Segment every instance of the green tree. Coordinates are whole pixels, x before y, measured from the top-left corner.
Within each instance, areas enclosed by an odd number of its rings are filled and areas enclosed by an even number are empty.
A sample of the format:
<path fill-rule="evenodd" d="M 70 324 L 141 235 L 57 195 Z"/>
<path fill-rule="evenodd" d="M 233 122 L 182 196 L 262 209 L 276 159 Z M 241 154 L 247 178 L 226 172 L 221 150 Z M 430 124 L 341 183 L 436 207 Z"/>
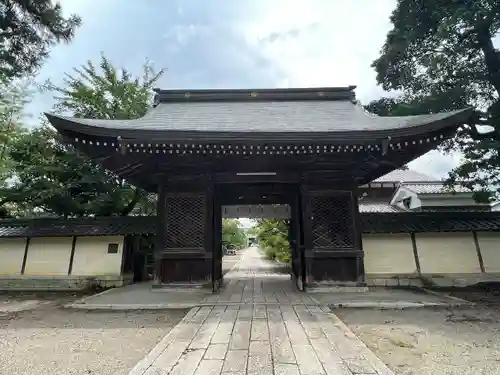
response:
<path fill-rule="evenodd" d="M 105 169 L 63 142 L 60 136 L 50 126 L 42 126 L 20 137 L 9 156 L 14 160 L 15 183 L 2 192 L 6 201 L 15 202 L 27 212 L 32 212 L 34 208 L 46 212 L 68 217 L 93 215 L 98 216 L 129 215 L 137 205 L 151 206 L 151 196 L 141 189 L 135 187 Z M 119 70 L 113 67 L 106 58 L 102 57 L 99 70 L 90 62 L 75 71 L 75 75 L 67 75 L 63 86 L 59 87 L 48 82 L 45 88 L 58 92 L 56 110 L 79 117 L 89 117 L 111 119 L 119 119 L 139 117 L 145 114 L 152 103 L 152 88 L 163 72 L 156 73 L 148 62 L 145 63 L 143 77 L 135 78 L 124 69 Z M 145 213 L 142 208 L 139 213 Z"/>
<path fill-rule="evenodd" d="M 372 65 L 377 73 L 377 81 L 387 90 L 402 90 L 405 94 L 394 103 L 378 103 L 391 105 L 386 107 L 392 115 L 433 113 L 445 110 L 452 110 L 470 106 L 475 107 L 495 130 L 486 135 L 478 132 L 475 126 L 464 126 L 454 140 L 445 144 L 444 151 L 459 151 L 464 155 L 461 164 L 450 173 L 449 184 L 458 181 L 470 181 L 481 186 L 484 191 L 476 197 L 486 199 L 488 190 L 499 195 L 500 163 L 500 105 L 499 101 L 500 87 L 500 54 L 493 44 L 493 39 L 500 29 L 500 0 L 452 0 L 421 2 L 410 0 L 398 0 L 396 8 L 391 16 L 392 28 L 388 34 L 380 56 Z M 371 102 L 370 107 L 377 106 Z"/>
<path fill-rule="evenodd" d="M 288 238 L 288 221 L 284 220 L 259 219 L 255 227 L 255 231 L 259 243 L 265 252 L 268 258 L 274 260 L 276 259 L 285 263 L 290 263 L 291 259 L 291 250 Z"/>
<path fill-rule="evenodd" d="M 25 84 L 21 83 L 0 83 L 0 186 L 4 186 L 7 179 L 11 177 L 11 166 L 10 153 L 12 146 L 23 133 L 24 108 L 30 99 L 30 94 Z"/>
<path fill-rule="evenodd" d="M 72 15 L 67 18 L 63 17 L 61 5 L 50 0 L 0 0 L 0 79 L 7 80 L 20 77 L 34 73 L 48 55 L 51 46 L 60 42 L 69 42 L 73 39 L 76 28 L 81 25 L 81 20 L 77 15 Z"/>
<path fill-rule="evenodd" d="M 30 94 L 25 84 L 21 82 L 15 83 L 9 83 L 1 82 L 0 85 L 0 217 L 10 216 L 13 212 L 13 206 L 8 204 L 8 200 L 1 192 L 12 184 L 14 163 L 11 157 L 11 153 L 14 149 L 14 146 L 17 142 L 25 133 L 23 126 L 24 109 L 26 104 L 29 102 Z"/>
<path fill-rule="evenodd" d="M 246 235 L 239 221 L 235 219 L 223 219 L 222 226 L 222 241 L 226 244 L 230 244 L 236 248 L 243 248 L 246 244 Z"/>

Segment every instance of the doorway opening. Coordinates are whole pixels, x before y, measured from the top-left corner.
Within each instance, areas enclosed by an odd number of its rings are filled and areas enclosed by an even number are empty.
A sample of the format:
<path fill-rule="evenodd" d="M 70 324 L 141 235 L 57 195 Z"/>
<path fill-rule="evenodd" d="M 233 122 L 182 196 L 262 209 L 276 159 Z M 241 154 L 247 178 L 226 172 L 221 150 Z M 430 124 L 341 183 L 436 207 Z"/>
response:
<path fill-rule="evenodd" d="M 286 283 L 304 291 L 305 267 L 302 240 L 302 213 L 297 186 L 288 184 L 276 184 L 258 183 L 256 184 L 226 184 L 216 185 L 214 210 L 215 230 L 213 262 L 213 290 L 217 292 L 225 281 L 234 282 L 251 279 L 276 283 Z"/>

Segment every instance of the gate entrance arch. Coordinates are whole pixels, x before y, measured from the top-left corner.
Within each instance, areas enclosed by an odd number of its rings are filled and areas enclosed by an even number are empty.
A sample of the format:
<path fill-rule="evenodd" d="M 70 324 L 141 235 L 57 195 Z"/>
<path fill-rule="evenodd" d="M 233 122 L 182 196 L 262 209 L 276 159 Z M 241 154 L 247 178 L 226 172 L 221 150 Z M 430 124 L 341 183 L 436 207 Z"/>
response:
<path fill-rule="evenodd" d="M 274 210 L 267 213 L 267 217 L 287 219 L 289 223 L 289 239 L 292 252 L 292 280 L 300 290 L 304 290 L 306 273 L 304 255 L 302 224 L 302 212 L 300 204 L 300 186 L 296 183 L 277 182 L 269 183 L 262 177 L 259 183 L 259 179 L 249 180 L 245 182 L 241 180 L 236 183 L 219 183 L 215 185 L 215 219 L 216 223 L 214 247 L 217 251 L 214 256 L 213 261 L 214 270 L 213 275 L 213 286 L 216 291 L 223 280 L 222 263 L 221 238 L 216 236 L 221 234 L 222 218 L 231 215 L 237 218 L 238 212 L 231 211 L 231 208 L 241 209 L 241 214 L 253 217 L 266 217 L 264 210 L 266 206 L 270 208 L 274 206 Z"/>
<path fill-rule="evenodd" d="M 221 278 L 218 263 L 220 248 L 216 235 L 222 206 L 238 201 L 258 204 L 264 200 L 290 203 L 300 256 L 293 265 L 300 265 L 298 282 L 308 287 L 324 283 L 360 285 L 364 283 L 363 251 L 359 218 L 357 188 L 405 164 L 436 147 L 444 140 L 453 136 L 459 126 L 470 121 L 474 113 L 470 109 L 427 115 L 399 117 L 380 117 L 367 113 L 355 98 L 354 86 L 335 88 L 262 89 L 252 90 L 157 90 L 153 107 L 141 118 L 129 120 L 85 119 L 46 114 L 50 122 L 69 143 L 109 170 L 139 187 L 158 194 L 158 211 L 155 256 L 155 275 L 157 283 L 218 283 Z"/>

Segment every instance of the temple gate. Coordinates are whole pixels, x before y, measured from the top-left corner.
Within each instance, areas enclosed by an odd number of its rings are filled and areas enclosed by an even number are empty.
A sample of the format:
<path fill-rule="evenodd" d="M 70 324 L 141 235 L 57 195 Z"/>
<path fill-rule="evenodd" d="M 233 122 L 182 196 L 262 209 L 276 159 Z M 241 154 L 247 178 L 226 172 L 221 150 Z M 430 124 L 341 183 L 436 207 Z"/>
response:
<path fill-rule="evenodd" d="M 458 126 L 470 120 L 473 111 L 466 109 L 447 113 L 401 117 L 380 117 L 367 113 L 356 100 L 352 86 L 339 88 L 273 89 L 251 90 L 156 90 L 155 104 L 145 116 L 131 120 L 85 119 L 46 114 L 50 122 L 71 144 L 119 176 L 148 191 L 158 193 L 158 229 L 156 239 L 156 279 L 158 283 L 182 283 L 211 284 L 216 291 L 222 279 L 221 221 L 223 205 L 283 204 L 290 205 L 294 279 L 300 289 L 321 284 L 364 285 L 363 251 L 358 208 L 357 188 L 403 165 L 434 148 L 455 133 Z"/>

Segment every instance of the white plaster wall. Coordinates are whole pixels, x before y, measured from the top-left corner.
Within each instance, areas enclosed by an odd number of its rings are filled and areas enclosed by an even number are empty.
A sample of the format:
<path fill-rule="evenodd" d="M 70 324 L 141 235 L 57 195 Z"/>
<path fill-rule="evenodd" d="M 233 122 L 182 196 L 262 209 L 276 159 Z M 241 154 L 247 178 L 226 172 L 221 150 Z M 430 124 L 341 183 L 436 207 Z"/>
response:
<path fill-rule="evenodd" d="M 24 255 L 26 242 L 26 238 L 0 238 L 0 275 L 16 275 L 21 273 L 22 262 Z"/>
<path fill-rule="evenodd" d="M 416 273 L 416 266 L 410 234 L 365 234 L 363 237 L 363 247 L 365 255 L 364 261 L 366 274 L 411 274 Z"/>
<path fill-rule="evenodd" d="M 422 274 L 455 274 L 480 273 L 481 271 L 472 232 L 458 233 L 416 233 L 416 240 L 417 248 Z"/>
<path fill-rule="evenodd" d="M 72 237 L 43 237 L 41 238 L 32 238 L 29 245 L 27 260 L 25 271 L 25 275 L 67 275 L 72 245 Z"/>
<path fill-rule="evenodd" d="M 121 271 L 124 236 L 96 236 L 94 237 L 77 237 L 73 262 L 72 275 L 82 276 L 103 275 L 120 275 Z M 108 245 L 116 242 L 119 246 L 118 253 L 112 254 L 108 254 Z"/>
<path fill-rule="evenodd" d="M 479 246 L 480 248 L 484 266 L 487 273 L 500 273 L 500 233 L 490 232 L 477 232 Z"/>

